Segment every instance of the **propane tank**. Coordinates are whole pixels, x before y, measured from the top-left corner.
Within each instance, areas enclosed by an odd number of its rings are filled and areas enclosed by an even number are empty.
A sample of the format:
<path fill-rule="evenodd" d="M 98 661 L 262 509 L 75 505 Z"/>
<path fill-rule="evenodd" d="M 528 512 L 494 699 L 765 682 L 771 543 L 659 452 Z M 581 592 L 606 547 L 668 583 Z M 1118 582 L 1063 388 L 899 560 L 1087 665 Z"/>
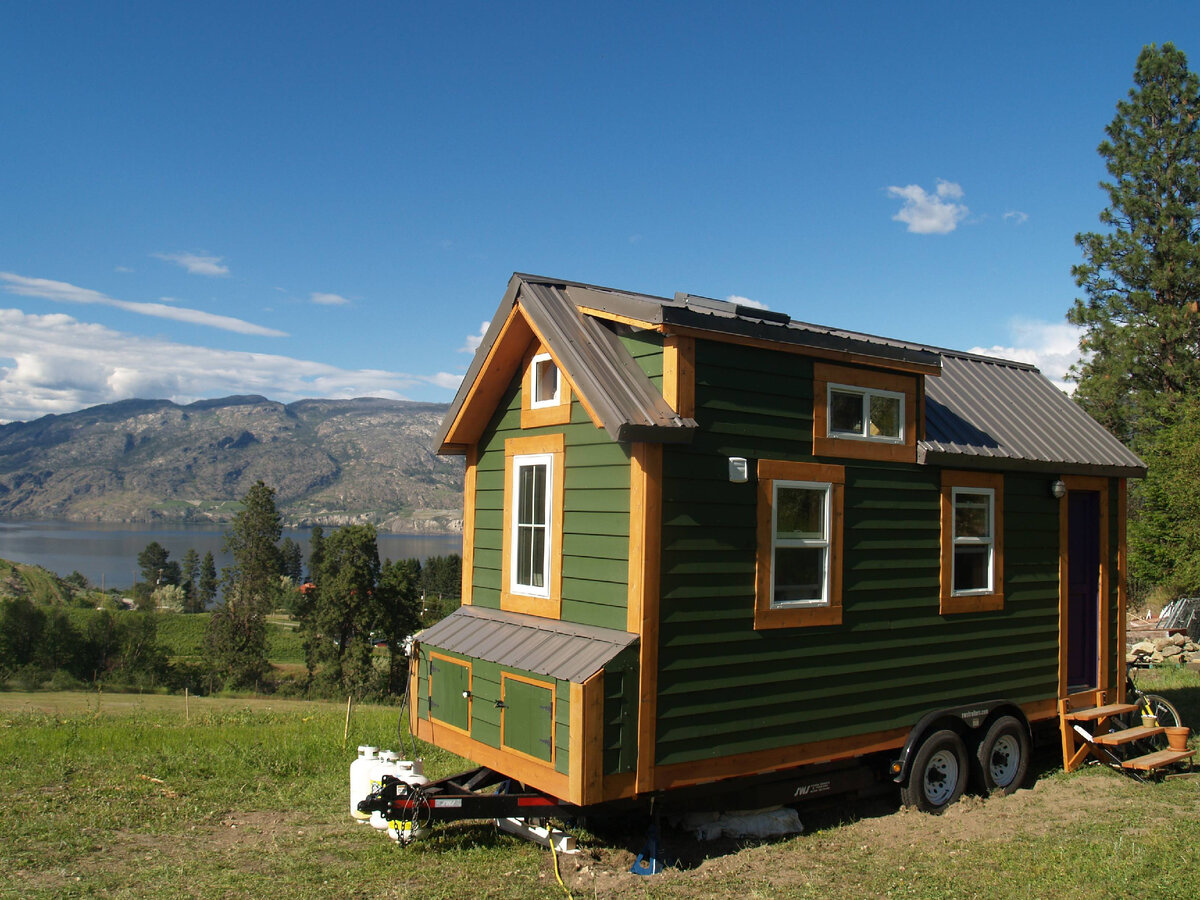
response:
<path fill-rule="evenodd" d="M 428 783 L 429 779 L 424 775 L 422 758 L 415 760 L 397 760 L 397 776 L 400 780 L 413 787 L 418 787 Z"/>
<path fill-rule="evenodd" d="M 383 777 L 389 775 L 400 778 L 399 757 L 394 751 L 386 750 L 380 752 L 375 766 L 370 772 L 370 791 L 373 792 L 382 787 Z M 385 832 L 388 828 L 388 821 L 381 812 L 375 811 L 370 814 L 369 821 L 374 828 Z"/>
<path fill-rule="evenodd" d="M 371 746 L 363 745 L 358 747 L 358 756 L 352 763 L 350 767 L 350 808 L 351 816 L 357 821 L 364 823 L 369 822 L 369 814 L 359 812 L 356 805 L 368 796 L 371 791 L 371 775 L 373 770 L 378 764 L 378 748 Z"/>

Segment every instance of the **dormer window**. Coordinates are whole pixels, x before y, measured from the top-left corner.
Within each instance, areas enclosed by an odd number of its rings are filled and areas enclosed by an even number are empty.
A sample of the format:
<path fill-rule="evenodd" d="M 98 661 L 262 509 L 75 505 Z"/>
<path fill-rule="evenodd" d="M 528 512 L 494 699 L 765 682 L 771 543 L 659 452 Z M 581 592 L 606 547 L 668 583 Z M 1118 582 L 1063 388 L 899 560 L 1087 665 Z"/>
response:
<path fill-rule="evenodd" d="M 904 442 L 905 395 L 901 393 L 836 384 L 828 384 L 828 437 L 834 437 L 898 443 Z"/>
<path fill-rule="evenodd" d="M 560 380 L 558 368 L 549 354 L 538 354 L 533 358 L 531 367 L 532 395 L 530 405 L 531 409 L 538 409 L 558 405 L 561 399 Z"/>

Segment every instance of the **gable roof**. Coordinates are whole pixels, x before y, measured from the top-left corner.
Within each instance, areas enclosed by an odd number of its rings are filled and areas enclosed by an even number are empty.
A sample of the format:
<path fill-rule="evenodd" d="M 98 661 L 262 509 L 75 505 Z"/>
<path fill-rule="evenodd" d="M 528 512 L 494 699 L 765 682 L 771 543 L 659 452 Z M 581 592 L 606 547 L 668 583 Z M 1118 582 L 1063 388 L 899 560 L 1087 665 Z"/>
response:
<path fill-rule="evenodd" d="M 650 328 L 666 333 L 745 342 L 922 375 L 925 386 L 925 435 L 918 443 L 918 463 L 994 469 L 1027 469 L 1142 478 L 1146 465 L 1031 365 L 801 322 L 779 312 L 681 293 L 669 298 L 517 273 L 513 277 L 436 438 L 441 453 L 461 453 L 480 436 L 534 336 L 544 343 L 594 421 L 616 441 L 689 442 L 697 427 L 695 420 L 678 416 L 625 348 L 614 328 Z"/>

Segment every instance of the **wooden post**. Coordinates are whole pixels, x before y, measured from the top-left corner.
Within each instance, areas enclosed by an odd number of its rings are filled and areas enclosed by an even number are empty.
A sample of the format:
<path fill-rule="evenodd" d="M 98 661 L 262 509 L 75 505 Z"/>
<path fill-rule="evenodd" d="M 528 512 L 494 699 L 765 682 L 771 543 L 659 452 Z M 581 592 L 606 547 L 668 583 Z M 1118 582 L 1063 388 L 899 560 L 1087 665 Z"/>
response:
<path fill-rule="evenodd" d="M 352 695 L 348 695 L 343 741 L 343 750 L 346 746 L 351 717 L 352 701 Z"/>
<path fill-rule="evenodd" d="M 189 691 L 185 685 L 185 725 L 190 723 Z"/>

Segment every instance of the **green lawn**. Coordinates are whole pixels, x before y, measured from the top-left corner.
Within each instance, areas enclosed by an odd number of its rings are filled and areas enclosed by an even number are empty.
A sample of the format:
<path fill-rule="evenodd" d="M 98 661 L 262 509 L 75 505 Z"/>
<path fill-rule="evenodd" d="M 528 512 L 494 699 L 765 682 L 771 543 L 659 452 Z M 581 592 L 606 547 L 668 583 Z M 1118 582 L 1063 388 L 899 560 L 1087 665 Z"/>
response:
<path fill-rule="evenodd" d="M 438 826 L 428 839 L 402 849 L 348 817 L 348 770 L 359 742 L 398 749 L 396 707 L 355 708 L 345 742 L 345 705 L 315 702 L 129 695 L 0 692 L 0 897 L 228 898 L 273 896 L 287 898 L 562 898 L 549 853 L 478 823 Z M 643 833 L 637 823 L 600 833 L 580 832 L 583 854 L 563 861 L 564 879 L 575 898 L 814 898 L 903 897 L 926 898 L 1195 898 L 1200 861 L 1200 783 L 1185 777 L 1147 786 L 1095 766 L 1064 776 L 1051 756 L 1042 758 L 1034 786 L 1007 798 L 967 799 L 939 818 L 895 809 L 895 801 L 841 804 L 847 822 L 830 812 L 800 811 L 810 833 L 782 841 L 699 844 L 669 830 L 668 848 L 686 857 L 685 866 L 648 879 L 627 874 Z M 435 778 L 466 765 L 460 760 L 423 745 L 427 769 Z M 1195 678 L 1168 691 L 1180 707 L 1191 707 L 1200 688 Z"/>

